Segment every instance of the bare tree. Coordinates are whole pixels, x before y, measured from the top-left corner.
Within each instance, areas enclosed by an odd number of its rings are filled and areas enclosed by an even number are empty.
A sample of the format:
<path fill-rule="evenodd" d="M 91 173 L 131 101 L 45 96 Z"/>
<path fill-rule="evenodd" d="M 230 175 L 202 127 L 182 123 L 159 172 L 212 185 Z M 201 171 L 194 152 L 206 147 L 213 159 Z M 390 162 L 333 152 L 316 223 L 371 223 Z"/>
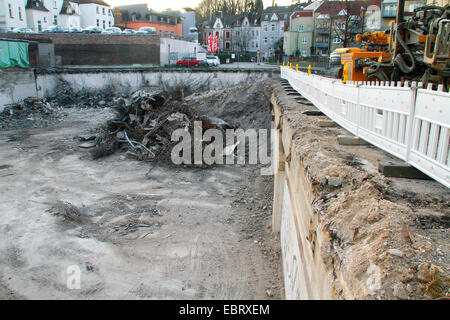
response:
<path fill-rule="evenodd" d="M 242 26 L 236 31 L 240 33 L 239 34 L 235 34 L 236 44 L 240 51 L 246 53 L 249 45 L 249 42 L 251 38 L 251 32 L 250 27 Z"/>
<path fill-rule="evenodd" d="M 360 14 L 361 10 L 361 6 L 363 6 L 365 2 L 358 1 L 343 0 L 336 2 L 337 7 L 336 14 L 330 16 L 331 21 L 330 22 L 331 31 L 330 34 L 331 40 L 336 39 L 343 44 L 343 47 L 347 47 L 349 42 L 352 40 L 356 33 L 358 33 L 361 28 L 362 20 Z"/>

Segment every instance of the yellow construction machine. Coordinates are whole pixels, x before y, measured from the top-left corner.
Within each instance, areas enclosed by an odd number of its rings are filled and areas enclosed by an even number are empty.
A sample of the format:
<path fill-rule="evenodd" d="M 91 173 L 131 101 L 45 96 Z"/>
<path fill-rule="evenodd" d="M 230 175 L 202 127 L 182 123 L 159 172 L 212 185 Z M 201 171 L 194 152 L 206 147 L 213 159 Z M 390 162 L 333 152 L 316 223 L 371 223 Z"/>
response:
<path fill-rule="evenodd" d="M 404 20 L 404 0 L 399 0 L 396 20 L 391 26 L 390 31 L 379 31 L 361 34 L 356 36 L 356 40 L 361 42 L 361 48 L 341 48 L 346 52 L 340 54 L 340 61 L 342 65 L 342 80 L 345 82 L 349 80 L 354 81 L 417 81 L 426 84 L 431 83 L 436 87 L 442 83 L 445 91 L 449 92 L 450 66 L 450 7 L 430 6 L 425 6 L 415 9 L 412 16 L 408 20 Z"/>

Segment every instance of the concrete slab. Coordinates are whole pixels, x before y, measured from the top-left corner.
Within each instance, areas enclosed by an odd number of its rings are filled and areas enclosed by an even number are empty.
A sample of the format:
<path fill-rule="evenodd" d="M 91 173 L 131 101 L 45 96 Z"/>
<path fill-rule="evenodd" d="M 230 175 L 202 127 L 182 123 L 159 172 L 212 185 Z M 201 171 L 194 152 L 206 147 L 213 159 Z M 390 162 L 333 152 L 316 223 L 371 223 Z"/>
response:
<path fill-rule="evenodd" d="M 342 145 L 367 145 L 368 143 L 364 140 L 358 137 L 354 136 L 349 136 L 339 135 L 337 138 L 339 144 Z"/>
<path fill-rule="evenodd" d="M 318 122 L 318 126 L 321 127 L 336 127 L 337 125 L 334 121 L 328 120 L 321 120 Z"/>
<path fill-rule="evenodd" d="M 410 179 L 414 179 L 431 180 L 431 178 L 420 171 L 404 162 L 379 162 L 379 170 L 384 176 L 388 177 L 405 178 Z"/>

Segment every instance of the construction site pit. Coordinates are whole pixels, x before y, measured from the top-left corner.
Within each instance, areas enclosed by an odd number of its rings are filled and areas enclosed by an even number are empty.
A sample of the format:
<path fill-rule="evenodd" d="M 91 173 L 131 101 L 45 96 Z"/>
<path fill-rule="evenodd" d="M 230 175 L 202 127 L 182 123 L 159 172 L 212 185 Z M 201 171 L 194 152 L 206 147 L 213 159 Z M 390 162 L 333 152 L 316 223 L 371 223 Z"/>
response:
<path fill-rule="evenodd" d="M 169 161 L 170 131 L 196 119 L 214 126 L 217 119 L 234 128 L 271 129 L 271 112 L 267 99 L 273 80 L 268 79 L 223 89 L 192 92 L 182 86 L 166 88 L 146 88 L 131 92 L 120 92 L 111 87 L 100 90 L 75 92 L 62 80 L 52 96 L 44 99 L 30 98 L 7 108 L 0 115 L 0 213 L 0 299 L 283 299 L 283 291 L 279 237 L 271 232 L 273 176 L 262 176 L 258 165 L 175 166 Z M 79 288 L 73 290 L 68 282 L 73 270 L 80 272 Z M 146 148 L 140 146 L 146 134 L 149 141 Z"/>

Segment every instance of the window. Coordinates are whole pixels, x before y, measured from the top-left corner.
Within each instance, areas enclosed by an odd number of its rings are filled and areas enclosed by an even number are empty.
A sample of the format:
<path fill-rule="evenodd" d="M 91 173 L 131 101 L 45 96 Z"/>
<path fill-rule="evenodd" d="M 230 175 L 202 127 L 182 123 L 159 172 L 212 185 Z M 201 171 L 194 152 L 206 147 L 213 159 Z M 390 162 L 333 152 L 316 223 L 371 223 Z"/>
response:
<path fill-rule="evenodd" d="M 304 27 L 305 26 L 301 25 L 299 27 L 299 32 L 303 32 L 304 31 Z"/>
<path fill-rule="evenodd" d="M 100 8 L 98 5 L 96 8 L 96 13 L 99 14 L 100 12 Z"/>
<path fill-rule="evenodd" d="M 231 48 L 231 43 L 230 42 L 226 42 L 225 44 L 225 48 L 226 50 L 230 50 Z"/>
<path fill-rule="evenodd" d="M 102 14 L 105 15 L 106 14 L 105 9 L 106 8 L 102 8 Z"/>
<path fill-rule="evenodd" d="M 302 38 L 302 43 L 305 44 L 307 43 L 307 38 L 308 37 L 304 36 Z"/>
<path fill-rule="evenodd" d="M 57 17 L 57 15 L 54 15 L 53 24 L 56 25 L 58 24 Z"/>
<path fill-rule="evenodd" d="M 272 31 L 275 31 L 275 24 L 272 24 Z"/>
<path fill-rule="evenodd" d="M 22 21 L 23 20 L 22 15 L 21 7 L 18 7 L 18 11 L 19 19 Z"/>
<path fill-rule="evenodd" d="M 171 32 L 170 36 L 171 34 L 171 37 L 174 37 L 174 32 Z"/>
<path fill-rule="evenodd" d="M 8 4 L 9 13 L 9 17 L 12 18 L 13 18 L 12 9 L 12 5 L 10 4 Z"/>
<path fill-rule="evenodd" d="M 113 22 L 109 21 L 109 27 L 113 26 L 112 25 L 112 23 Z"/>
<path fill-rule="evenodd" d="M 254 38 L 255 34 L 254 30 L 252 30 L 252 31 L 252 35 Z"/>
<path fill-rule="evenodd" d="M 257 29 L 255 32 L 256 36 L 259 36 L 259 31 Z"/>
<path fill-rule="evenodd" d="M 231 34 L 230 31 L 226 31 L 225 35 L 225 39 L 228 39 L 226 40 L 230 39 Z"/>
<path fill-rule="evenodd" d="M 266 24 L 264 27 L 264 31 L 267 32 L 268 31 L 268 27 Z"/>
<path fill-rule="evenodd" d="M 57 9 L 57 5 L 56 1 L 53 1 L 53 8 L 56 9 Z"/>
<path fill-rule="evenodd" d="M 266 43 L 268 43 L 268 38 L 266 37 L 264 37 L 264 43 L 268 44 Z"/>
<path fill-rule="evenodd" d="M 302 50 L 301 53 L 301 54 L 304 58 L 306 55 L 306 50 Z"/>
<path fill-rule="evenodd" d="M 236 36 L 239 37 L 240 33 L 239 31 L 236 31 Z"/>
<path fill-rule="evenodd" d="M 164 31 L 164 37 L 168 37 L 168 31 Z"/>
<path fill-rule="evenodd" d="M 104 19 L 103 21 L 103 29 L 107 28 L 106 27 L 106 23 Z"/>
<path fill-rule="evenodd" d="M 37 26 L 38 32 L 41 32 L 42 30 L 42 25 L 41 21 L 37 21 Z"/>
<path fill-rule="evenodd" d="M 45 23 L 47 23 L 47 20 L 45 16 L 43 19 L 44 24 Z"/>
<path fill-rule="evenodd" d="M 100 20 L 98 19 L 96 20 L 97 24 L 97 27 L 100 27 Z"/>

